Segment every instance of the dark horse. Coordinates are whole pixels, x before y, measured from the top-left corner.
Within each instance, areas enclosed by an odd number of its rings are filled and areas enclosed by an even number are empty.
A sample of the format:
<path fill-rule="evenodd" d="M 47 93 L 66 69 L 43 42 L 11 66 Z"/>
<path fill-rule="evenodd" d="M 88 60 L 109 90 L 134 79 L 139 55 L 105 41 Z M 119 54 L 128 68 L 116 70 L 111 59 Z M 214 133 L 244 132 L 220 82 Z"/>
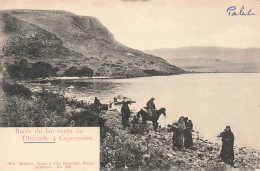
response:
<path fill-rule="evenodd" d="M 150 117 L 145 110 L 141 109 L 137 114 L 137 116 L 139 119 L 141 114 L 142 118 L 142 123 L 145 124 L 146 124 L 146 121 L 152 121 L 154 130 L 157 130 L 158 126 L 158 122 L 157 122 L 161 114 L 164 114 L 162 115 L 166 116 L 166 110 L 165 108 L 161 108 L 161 109 L 155 111 L 155 115 L 154 117 Z"/>

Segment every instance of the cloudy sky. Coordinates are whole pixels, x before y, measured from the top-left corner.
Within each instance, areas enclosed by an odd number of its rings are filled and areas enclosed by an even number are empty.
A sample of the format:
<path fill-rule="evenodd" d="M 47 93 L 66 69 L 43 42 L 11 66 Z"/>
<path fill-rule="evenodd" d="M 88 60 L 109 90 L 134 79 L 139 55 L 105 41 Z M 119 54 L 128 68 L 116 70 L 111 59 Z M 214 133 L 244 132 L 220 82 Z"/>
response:
<path fill-rule="evenodd" d="M 98 18 L 113 34 L 118 41 L 130 47 L 143 50 L 162 48 L 175 48 L 187 46 L 211 46 L 234 47 L 244 48 L 253 47 L 260 47 L 260 0 L 171 0 L 0 0 L 0 9 L 41 9 L 66 10 L 78 15 L 93 16 Z M 255 13 L 255 15 L 249 16 L 228 16 L 226 9 L 231 6 L 236 6 L 238 14 L 243 5 L 245 13 L 251 9 L 251 13 Z"/>

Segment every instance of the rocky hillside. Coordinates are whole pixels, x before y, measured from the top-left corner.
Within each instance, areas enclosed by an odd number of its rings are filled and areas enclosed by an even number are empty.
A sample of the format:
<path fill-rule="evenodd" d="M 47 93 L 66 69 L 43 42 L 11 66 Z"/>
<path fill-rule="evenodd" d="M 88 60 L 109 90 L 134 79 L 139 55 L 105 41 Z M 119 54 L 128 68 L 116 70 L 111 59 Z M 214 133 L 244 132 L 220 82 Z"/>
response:
<path fill-rule="evenodd" d="M 162 49 L 148 50 L 144 52 L 158 56 L 159 56 L 166 60 L 172 64 L 173 63 L 182 68 L 188 71 L 203 72 L 227 72 L 236 73 L 240 72 L 245 73 L 256 72 L 260 72 L 260 48 L 249 48 L 245 49 L 237 48 L 210 47 L 197 47 L 185 47 L 174 49 Z"/>
<path fill-rule="evenodd" d="M 94 70 L 96 76 L 134 77 L 139 76 L 157 75 L 178 74 L 184 73 L 184 71 L 166 62 L 165 60 L 155 56 L 147 54 L 137 50 L 129 48 L 117 42 L 107 28 L 100 23 L 96 18 L 92 17 L 75 15 L 71 13 L 63 11 L 24 10 L 6 10 L 0 12 L 0 53 L 2 60 L 9 62 L 17 61 L 23 58 L 29 59 L 29 61 L 34 62 L 40 60 L 49 62 L 60 68 L 62 72 L 71 66 L 83 67 L 86 66 Z"/>
<path fill-rule="evenodd" d="M 110 134 L 109 132 L 102 143 L 101 141 L 101 170 L 111 169 L 120 170 L 126 169 L 133 170 L 157 170 L 168 170 L 185 171 L 190 170 L 194 171 L 201 170 L 215 171 L 226 170 L 254 170 L 260 167 L 259 161 L 260 159 L 260 152 L 257 150 L 245 148 L 234 147 L 235 158 L 233 166 L 226 164 L 218 157 L 221 149 L 221 145 L 216 143 L 212 143 L 202 138 L 194 133 L 193 138 L 194 146 L 190 149 L 184 149 L 177 151 L 172 149 L 172 133 L 167 131 L 163 128 L 158 130 L 158 132 L 154 132 L 152 129 L 152 124 L 148 122 L 145 131 L 138 130 L 144 134 L 133 134 L 134 125 L 141 124 L 139 119 L 138 123 L 133 123 L 132 118 L 131 119 L 131 124 L 130 128 L 123 129 L 121 122 L 121 117 L 119 112 L 115 111 L 107 111 L 101 116 L 106 119 L 105 126 L 110 129 Z"/>

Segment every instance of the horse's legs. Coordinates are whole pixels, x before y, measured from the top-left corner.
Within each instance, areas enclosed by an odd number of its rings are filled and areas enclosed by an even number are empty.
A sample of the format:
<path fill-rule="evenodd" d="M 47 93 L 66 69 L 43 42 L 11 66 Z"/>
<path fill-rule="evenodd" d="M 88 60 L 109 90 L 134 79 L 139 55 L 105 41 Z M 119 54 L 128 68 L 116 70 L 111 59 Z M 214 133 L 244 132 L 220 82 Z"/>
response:
<path fill-rule="evenodd" d="M 153 127 L 155 131 L 157 130 L 158 126 L 158 125 L 157 121 L 153 121 Z"/>
<path fill-rule="evenodd" d="M 146 121 L 147 121 L 143 116 L 142 119 L 142 124 L 145 125 L 146 125 Z"/>

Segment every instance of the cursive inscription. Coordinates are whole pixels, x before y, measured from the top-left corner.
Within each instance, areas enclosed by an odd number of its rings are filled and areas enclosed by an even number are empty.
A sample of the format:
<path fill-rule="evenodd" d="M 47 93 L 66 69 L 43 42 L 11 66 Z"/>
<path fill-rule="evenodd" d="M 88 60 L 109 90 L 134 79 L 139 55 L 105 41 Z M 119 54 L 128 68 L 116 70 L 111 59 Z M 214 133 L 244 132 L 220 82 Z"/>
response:
<path fill-rule="evenodd" d="M 255 15 L 252 11 L 252 7 L 249 11 L 245 12 L 244 9 L 246 7 L 242 6 L 240 10 L 241 11 L 238 11 L 236 6 L 232 6 L 230 7 L 226 10 L 228 14 L 228 16 L 248 16 Z"/>

